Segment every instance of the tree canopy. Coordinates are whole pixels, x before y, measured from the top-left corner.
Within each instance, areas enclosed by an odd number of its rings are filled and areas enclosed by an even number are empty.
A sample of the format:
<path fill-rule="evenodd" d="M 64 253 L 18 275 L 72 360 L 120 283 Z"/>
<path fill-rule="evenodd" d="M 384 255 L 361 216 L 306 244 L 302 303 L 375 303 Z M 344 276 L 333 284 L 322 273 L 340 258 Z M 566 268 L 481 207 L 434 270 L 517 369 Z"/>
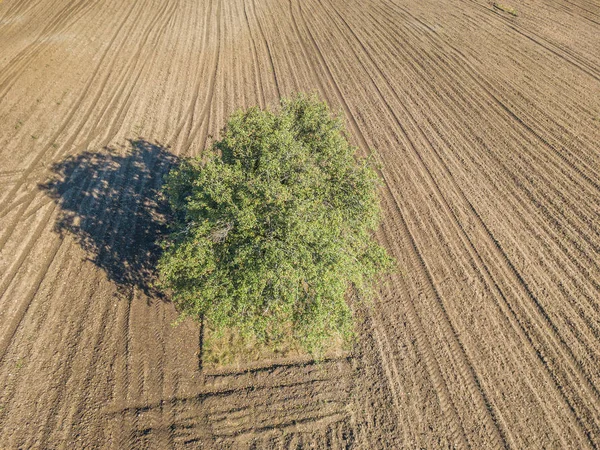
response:
<path fill-rule="evenodd" d="M 331 113 L 326 104 L 313 97 L 300 95 L 291 99 L 284 99 L 276 112 L 254 108 L 233 114 L 216 142 L 199 157 L 185 160 L 168 174 L 164 189 L 173 211 L 172 232 L 163 244 L 164 250 L 159 263 L 160 283 L 171 295 L 182 317 L 204 318 L 216 330 L 235 327 L 242 336 L 252 336 L 262 341 L 277 340 L 290 332 L 307 351 L 318 352 L 326 341 L 336 335 L 349 339 L 353 329 L 352 313 L 347 300 L 351 293 L 368 299 L 377 276 L 391 268 L 391 259 L 372 237 L 380 222 L 380 211 L 377 190 L 379 179 L 370 159 L 356 159 L 356 149 L 349 144 L 342 120 Z"/>

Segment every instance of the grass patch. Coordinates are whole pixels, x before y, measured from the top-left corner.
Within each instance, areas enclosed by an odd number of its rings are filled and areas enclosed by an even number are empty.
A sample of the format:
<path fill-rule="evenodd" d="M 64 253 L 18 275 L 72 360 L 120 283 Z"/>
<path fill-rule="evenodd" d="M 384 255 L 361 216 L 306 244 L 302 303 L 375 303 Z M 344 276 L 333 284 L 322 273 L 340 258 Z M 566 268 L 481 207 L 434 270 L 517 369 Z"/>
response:
<path fill-rule="evenodd" d="M 494 4 L 493 2 L 493 7 L 497 9 L 507 13 L 515 17 L 519 16 L 518 15 L 517 10 L 509 6 L 499 3 L 495 2 Z"/>
<path fill-rule="evenodd" d="M 275 342 L 261 341 L 253 337 L 243 338 L 235 328 L 228 328 L 221 331 L 205 328 L 202 352 L 202 368 L 209 371 L 223 369 L 230 369 L 239 370 L 256 365 L 271 364 L 282 360 L 304 358 L 309 359 L 315 357 L 302 348 L 298 341 L 294 339 L 290 329 L 290 334 Z M 324 359 L 341 357 L 347 354 L 351 349 L 351 344 L 340 335 L 329 340 L 320 356 Z"/>

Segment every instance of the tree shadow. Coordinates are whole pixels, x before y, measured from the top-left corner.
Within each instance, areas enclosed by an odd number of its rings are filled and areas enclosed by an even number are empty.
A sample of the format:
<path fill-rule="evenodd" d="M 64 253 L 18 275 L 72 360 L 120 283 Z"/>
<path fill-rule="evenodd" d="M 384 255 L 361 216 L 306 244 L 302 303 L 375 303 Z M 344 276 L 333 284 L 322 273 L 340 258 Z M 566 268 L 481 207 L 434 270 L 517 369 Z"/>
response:
<path fill-rule="evenodd" d="M 60 213 L 54 229 L 62 235 L 70 233 L 89 255 L 90 260 L 105 271 L 109 279 L 117 284 L 121 292 L 130 293 L 136 287 L 153 296 L 160 295 L 152 287 L 151 283 L 160 251 L 158 240 L 165 231 L 168 208 L 160 193 L 164 176 L 174 164 L 178 163 L 178 158 L 160 145 L 143 140 L 129 140 L 128 144 L 119 149 L 107 149 L 101 152 L 85 152 L 54 164 L 51 169 L 54 174 L 49 181 L 39 187 L 60 206 Z"/>
<path fill-rule="evenodd" d="M 118 420 L 130 427 L 125 431 L 130 435 L 135 435 L 140 441 L 156 442 L 156 438 L 166 432 L 171 433 L 181 442 L 193 444 L 199 448 L 214 448 L 217 441 L 221 448 L 240 448 L 242 443 L 262 439 L 271 435 L 311 435 L 330 435 L 337 430 L 345 448 L 350 447 L 354 439 L 349 406 L 354 403 L 355 384 L 348 375 L 352 370 L 352 364 L 347 358 L 330 360 L 319 363 L 304 361 L 287 364 L 276 364 L 271 366 L 219 375 L 220 379 L 197 387 L 196 392 L 146 400 L 138 399 L 130 402 L 126 399 L 118 399 L 103 410 L 106 420 Z M 260 448 L 273 448 L 264 440 Z"/>

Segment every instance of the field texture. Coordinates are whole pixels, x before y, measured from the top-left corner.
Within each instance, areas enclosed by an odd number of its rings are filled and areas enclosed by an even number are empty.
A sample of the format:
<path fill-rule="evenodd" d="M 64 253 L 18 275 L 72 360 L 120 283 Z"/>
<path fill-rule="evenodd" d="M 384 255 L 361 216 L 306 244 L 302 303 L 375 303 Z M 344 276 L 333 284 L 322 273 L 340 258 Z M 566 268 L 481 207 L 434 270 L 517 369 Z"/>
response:
<path fill-rule="evenodd" d="M 524 0 L 499 6 L 485 0 L 134 0 L 5 0 L 0 3 L 0 448 L 381 448 L 598 448 L 600 437 L 600 3 L 593 0 Z M 173 328 L 174 307 L 154 291 L 150 281 L 163 210 L 156 197 L 163 175 L 180 157 L 199 154 L 234 109 L 276 103 L 279 96 L 314 90 L 345 116 L 352 139 L 363 154 L 375 147 L 382 163 L 384 224 L 377 237 L 398 260 L 398 271 L 382 286 L 371 310 L 357 310 L 359 339 L 352 355 L 315 364 L 299 357 L 214 373 L 201 366 L 201 327 L 188 321 Z"/>

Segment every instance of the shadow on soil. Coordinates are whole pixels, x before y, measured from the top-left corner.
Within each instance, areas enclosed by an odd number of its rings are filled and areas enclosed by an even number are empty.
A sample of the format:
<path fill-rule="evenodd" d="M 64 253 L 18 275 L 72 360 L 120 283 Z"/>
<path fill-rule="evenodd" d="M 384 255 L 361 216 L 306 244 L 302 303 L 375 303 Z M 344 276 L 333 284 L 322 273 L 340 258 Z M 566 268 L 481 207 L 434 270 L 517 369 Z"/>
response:
<path fill-rule="evenodd" d="M 212 448 L 216 440 L 224 448 L 240 448 L 240 438 L 248 437 L 261 438 L 262 433 L 291 434 L 301 432 L 305 437 L 311 433 L 327 435 L 338 428 L 345 448 L 352 448 L 354 437 L 348 407 L 353 401 L 351 397 L 354 385 L 344 381 L 343 375 L 353 369 L 349 357 L 325 359 L 317 365 L 312 361 L 302 361 L 266 366 L 261 368 L 238 371 L 209 376 L 215 383 L 208 383 L 193 395 L 175 396 L 138 403 L 116 403 L 104 410 L 107 420 L 134 417 L 138 418 L 128 432 L 137 439 L 153 442 L 166 431 L 174 434 L 182 441 L 200 448 Z M 290 402 L 290 392 L 296 392 Z M 231 417 L 236 419 L 233 423 Z"/>
<path fill-rule="evenodd" d="M 105 271 L 109 279 L 117 283 L 122 293 L 130 293 L 135 286 L 149 295 L 158 295 L 151 285 L 155 264 L 160 252 L 157 240 L 165 230 L 165 216 L 168 207 L 159 195 L 164 176 L 177 161 L 177 157 L 170 153 L 163 146 L 142 140 L 131 140 L 123 148 L 94 153 L 86 152 L 66 159 L 52 166 L 53 177 L 46 184 L 39 186 L 60 206 L 60 213 L 54 230 L 61 234 L 70 233 L 88 253 L 90 260 Z"/>

